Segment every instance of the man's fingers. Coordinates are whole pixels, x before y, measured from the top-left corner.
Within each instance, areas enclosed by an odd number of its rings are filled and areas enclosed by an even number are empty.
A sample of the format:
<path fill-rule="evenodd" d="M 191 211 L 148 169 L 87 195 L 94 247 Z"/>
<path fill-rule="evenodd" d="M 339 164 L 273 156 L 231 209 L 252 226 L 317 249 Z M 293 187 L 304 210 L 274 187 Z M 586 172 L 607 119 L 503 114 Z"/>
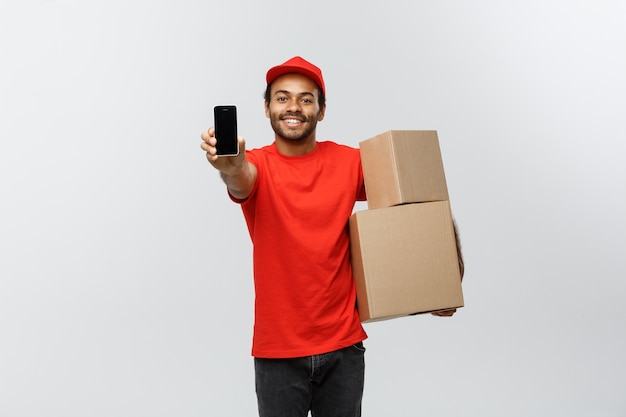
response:
<path fill-rule="evenodd" d="M 215 155 L 216 151 L 215 147 L 217 142 L 216 138 L 214 136 L 214 130 L 211 126 L 207 131 L 201 133 L 201 139 L 204 141 L 201 143 L 201 147 L 207 154 L 207 159 L 211 155 Z"/>
<path fill-rule="evenodd" d="M 207 160 L 218 170 L 222 171 L 241 164 L 241 160 L 245 160 L 245 139 L 240 136 L 237 138 L 238 142 L 239 152 L 238 156 L 233 156 L 221 157 L 217 155 L 217 147 L 216 149 L 217 140 L 214 135 L 214 128 L 212 127 L 206 131 L 201 133 L 202 141 L 200 145 L 202 150 L 205 151 Z"/>
<path fill-rule="evenodd" d="M 432 313 L 433 316 L 445 317 L 449 317 L 453 315 L 456 311 L 456 309 L 450 309 L 452 310 L 448 310 L 436 312 Z"/>
<path fill-rule="evenodd" d="M 214 128 L 212 127 L 207 130 L 208 131 L 202 132 L 201 137 L 203 141 L 215 146 L 216 140 L 214 134 Z"/>

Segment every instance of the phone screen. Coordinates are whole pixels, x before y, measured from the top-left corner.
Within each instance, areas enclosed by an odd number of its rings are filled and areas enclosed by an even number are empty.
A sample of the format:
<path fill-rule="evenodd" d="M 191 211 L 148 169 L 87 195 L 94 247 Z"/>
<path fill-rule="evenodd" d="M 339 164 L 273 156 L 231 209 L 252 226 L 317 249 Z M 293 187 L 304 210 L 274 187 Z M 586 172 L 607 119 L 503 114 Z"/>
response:
<path fill-rule="evenodd" d="M 221 105 L 214 107 L 215 135 L 217 142 L 216 148 L 217 150 L 217 155 L 227 156 L 228 155 L 233 156 L 238 154 L 237 125 L 236 106 L 232 105 Z"/>

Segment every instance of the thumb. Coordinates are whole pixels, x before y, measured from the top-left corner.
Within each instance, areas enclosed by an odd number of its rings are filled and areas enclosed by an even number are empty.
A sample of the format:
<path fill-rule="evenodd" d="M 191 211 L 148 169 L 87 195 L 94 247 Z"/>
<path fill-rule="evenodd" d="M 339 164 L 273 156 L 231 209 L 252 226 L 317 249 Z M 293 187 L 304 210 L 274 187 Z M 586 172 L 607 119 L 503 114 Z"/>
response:
<path fill-rule="evenodd" d="M 242 161 L 246 159 L 246 142 L 244 137 L 240 136 L 238 136 L 238 153 L 233 162 L 237 164 L 242 163 Z"/>

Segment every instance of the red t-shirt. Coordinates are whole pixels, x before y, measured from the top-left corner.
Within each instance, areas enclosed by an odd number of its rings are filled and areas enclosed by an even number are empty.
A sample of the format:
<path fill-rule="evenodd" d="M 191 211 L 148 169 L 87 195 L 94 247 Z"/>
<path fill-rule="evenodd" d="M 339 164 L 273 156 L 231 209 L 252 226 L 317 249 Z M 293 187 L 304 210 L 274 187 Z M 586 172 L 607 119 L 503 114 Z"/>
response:
<path fill-rule="evenodd" d="M 280 154 L 274 144 L 247 152 L 247 159 L 257 167 L 258 177 L 251 195 L 244 201 L 233 199 L 241 204 L 253 245 L 253 255 L 255 294 L 255 319 L 252 356 L 266 358 L 288 358 L 320 354 L 346 347 L 363 340 L 367 337 L 359 319 L 349 251 L 348 221 L 357 200 L 365 200 L 365 191 L 359 150 L 331 142 L 318 142 L 314 151 L 302 156 L 290 157 Z"/>

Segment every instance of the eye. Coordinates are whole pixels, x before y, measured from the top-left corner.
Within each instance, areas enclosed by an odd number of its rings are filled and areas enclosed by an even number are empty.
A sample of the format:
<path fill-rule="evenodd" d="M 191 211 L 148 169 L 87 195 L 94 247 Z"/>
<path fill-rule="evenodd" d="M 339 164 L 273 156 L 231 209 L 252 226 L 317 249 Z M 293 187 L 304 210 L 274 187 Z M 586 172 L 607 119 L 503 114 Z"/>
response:
<path fill-rule="evenodd" d="M 304 98 L 303 97 L 302 102 L 307 103 L 307 104 L 312 103 L 312 100 L 308 98 Z"/>
<path fill-rule="evenodd" d="M 287 101 L 287 98 L 283 96 L 281 98 L 280 96 L 275 99 L 280 102 L 284 102 Z"/>

